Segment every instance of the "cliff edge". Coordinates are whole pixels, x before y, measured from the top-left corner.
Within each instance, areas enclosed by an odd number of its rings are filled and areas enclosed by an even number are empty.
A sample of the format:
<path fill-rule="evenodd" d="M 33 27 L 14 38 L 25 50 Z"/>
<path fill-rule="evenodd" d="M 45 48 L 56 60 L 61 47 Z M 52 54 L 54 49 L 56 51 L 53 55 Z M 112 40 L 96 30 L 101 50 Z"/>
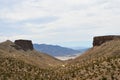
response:
<path fill-rule="evenodd" d="M 118 35 L 110 35 L 106 36 L 97 36 L 93 38 L 93 48 L 95 46 L 99 46 L 104 43 L 112 40 L 116 40 L 119 39 L 120 41 L 120 35 L 116 36 Z"/>
<path fill-rule="evenodd" d="M 15 40 L 15 42 L 14 43 L 19 46 L 22 48 L 20 49 L 23 49 L 25 51 L 29 50 L 33 50 L 33 48 L 34 50 L 33 45 L 31 40 Z"/>

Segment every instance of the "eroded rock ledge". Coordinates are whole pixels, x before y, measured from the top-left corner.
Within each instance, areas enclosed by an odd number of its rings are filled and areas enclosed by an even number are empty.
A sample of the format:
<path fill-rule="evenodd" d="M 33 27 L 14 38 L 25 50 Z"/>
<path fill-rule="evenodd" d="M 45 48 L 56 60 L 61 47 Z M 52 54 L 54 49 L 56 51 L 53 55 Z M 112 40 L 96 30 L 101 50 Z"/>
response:
<path fill-rule="evenodd" d="M 19 46 L 21 46 L 19 47 L 25 51 L 29 50 L 33 50 L 33 45 L 31 40 L 15 40 L 15 42 L 14 43 Z"/>
<path fill-rule="evenodd" d="M 97 36 L 93 38 L 93 46 L 99 46 L 104 43 L 112 40 L 119 39 L 120 39 L 120 35 L 110 35 L 106 36 Z"/>

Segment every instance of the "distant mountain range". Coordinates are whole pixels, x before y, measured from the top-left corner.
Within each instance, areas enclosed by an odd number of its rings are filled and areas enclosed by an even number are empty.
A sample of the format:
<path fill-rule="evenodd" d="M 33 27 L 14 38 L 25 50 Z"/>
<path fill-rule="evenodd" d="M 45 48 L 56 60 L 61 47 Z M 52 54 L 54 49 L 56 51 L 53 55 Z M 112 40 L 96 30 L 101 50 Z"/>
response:
<path fill-rule="evenodd" d="M 41 44 L 35 44 L 33 45 L 36 50 L 42 52 L 46 53 L 53 56 L 61 56 L 72 55 L 77 54 L 83 52 L 82 50 L 75 50 L 70 48 L 62 47 L 57 45 L 53 45 Z"/>
<path fill-rule="evenodd" d="M 79 51 L 82 53 L 88 50 L 89 49 L 91 48 L 87 47 L 73 47 L 72 49 Z"/>

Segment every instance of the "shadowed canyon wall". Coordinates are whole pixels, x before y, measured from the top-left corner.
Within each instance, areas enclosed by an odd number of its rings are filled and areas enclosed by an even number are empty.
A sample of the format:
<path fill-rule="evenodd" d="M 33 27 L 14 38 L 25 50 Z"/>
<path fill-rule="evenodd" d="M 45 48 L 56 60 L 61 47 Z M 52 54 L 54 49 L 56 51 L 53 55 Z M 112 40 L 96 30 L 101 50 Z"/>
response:
<path fill-rule="evenodd" d="M 14 43 L 19 46 L 22 48 L 20 49 L 23 49 L 25 51 L 29 50 L 33 50 L 33 45 L 31 40 L 15 40 L 15 42 Z"/>
<path fill-rule="evenodd" d="M 97 36 L 93 38 L 93 46 L 99 46 L 104 43 L 109 41 L 114 40 L 120 39 L 120 36 L 112 35 L 108 35 L 110 36 Z"/>

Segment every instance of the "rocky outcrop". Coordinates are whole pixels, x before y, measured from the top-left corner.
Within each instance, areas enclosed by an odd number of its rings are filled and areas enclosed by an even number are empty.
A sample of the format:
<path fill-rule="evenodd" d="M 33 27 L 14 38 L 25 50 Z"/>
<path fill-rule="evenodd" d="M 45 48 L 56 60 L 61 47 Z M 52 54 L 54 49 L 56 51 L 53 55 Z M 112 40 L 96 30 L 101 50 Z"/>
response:
<path fill-rule="evenodd" d="M 112 40 L 119 39 L 120 39 L 120 36 L 112 35 L 108 35 L 110 36 L 100 36 L 94 37 L 93 42 L 93 46 L 99 46 L 104 43 Z"/>
<path fill-rule="evenodd" d="M 31 40 L 15 40 L 15 42 L 14 43 L 19 46 L 20 46 L 21 49 L 25 51 L 29 50 L 33 50 L 33 45 Z"/>

